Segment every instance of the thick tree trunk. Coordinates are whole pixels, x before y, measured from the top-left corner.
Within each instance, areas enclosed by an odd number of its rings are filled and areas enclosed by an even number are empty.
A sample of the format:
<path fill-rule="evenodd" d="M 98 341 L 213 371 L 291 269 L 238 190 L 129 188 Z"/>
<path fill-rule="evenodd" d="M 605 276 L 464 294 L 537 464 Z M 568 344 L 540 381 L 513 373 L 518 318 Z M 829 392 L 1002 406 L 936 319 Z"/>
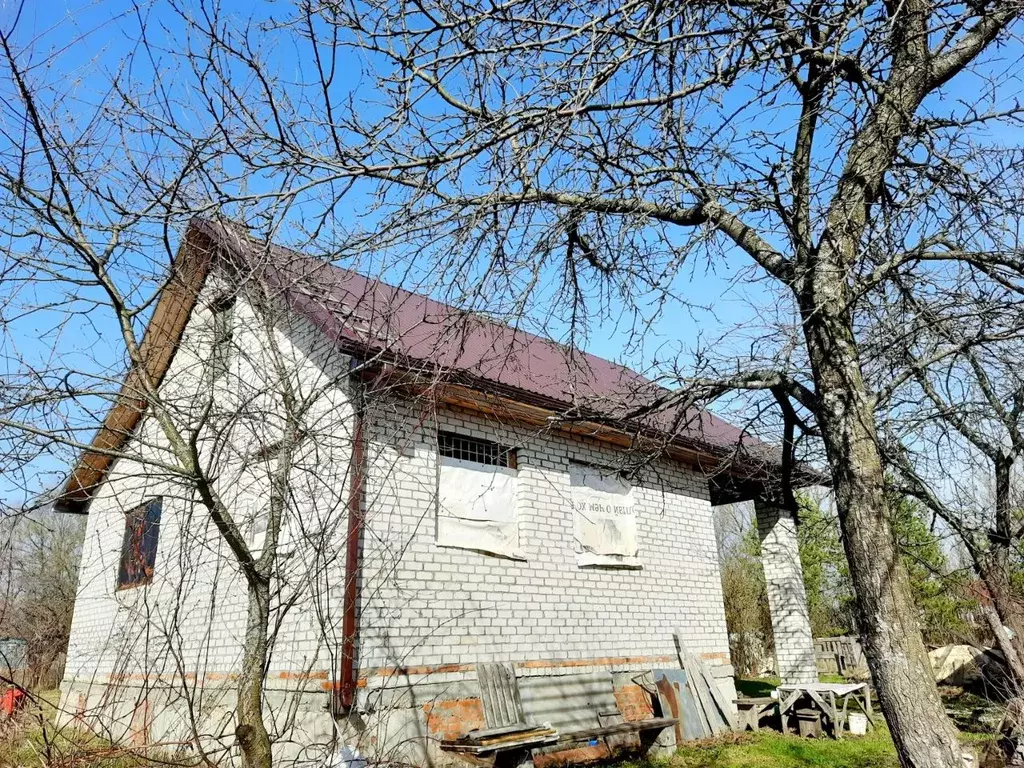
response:
<path fill-rule="evenodd" d="M 865 387 L 849 317 L 840 309 L 846 302 L 815 302 L 815 309 L 804 313 L 804 330 L 820 399 L 818 418 L 832 472 L 835 496 L 868 660 L 881 707 L 898 750 L 901 764 L 907 768 L 962 768 L 962 749 L 938 693 L 916 616 L 906 572 L 900 562 L 887 503 L 873 405 Z"/>
<path fill-rule="evenodd" d="M 242 753 L 242 768 L 272 768 L 271 740 L 263 720 L 262 709 L 263 684 L 268 644 L 268 627 L 270 596 L 269 580 L 256 578 L 248 581 L 249 608 L 238 691 L 235 734 Z"/>

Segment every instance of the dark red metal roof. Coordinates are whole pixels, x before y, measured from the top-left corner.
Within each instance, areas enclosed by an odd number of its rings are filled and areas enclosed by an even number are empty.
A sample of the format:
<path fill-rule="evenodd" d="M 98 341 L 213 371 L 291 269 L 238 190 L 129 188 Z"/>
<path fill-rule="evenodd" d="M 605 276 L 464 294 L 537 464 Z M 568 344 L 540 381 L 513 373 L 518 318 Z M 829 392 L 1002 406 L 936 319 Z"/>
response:
<path fill-rule="evenodd" d="M 605 419 L 622 419 L 667 397 L 670 392 L 624 366 L 452 306 L 281 247 L 253 241 L 229 225 L 205 223 L 219 232 L 217 238 L 247 268 L 261 273 L 265 280 L 283 293 L 293 310 L 313 323 L 332 340 L 366 356 L 376 355 L 434 376 L 450 378 L 578 416 L 595 415 Z M 667 407 L 636 422 L 718 451 L 766 446 L 749 434 L 706 411 L 694 409 L 686 413 Z"/>

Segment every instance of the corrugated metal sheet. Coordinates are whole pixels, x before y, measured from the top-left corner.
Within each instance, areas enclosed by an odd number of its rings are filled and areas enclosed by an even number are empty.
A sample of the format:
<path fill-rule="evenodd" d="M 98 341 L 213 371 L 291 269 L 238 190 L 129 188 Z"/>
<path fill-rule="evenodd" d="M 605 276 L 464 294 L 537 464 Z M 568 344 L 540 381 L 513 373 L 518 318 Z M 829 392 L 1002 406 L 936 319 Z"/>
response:
<path fill-rule="evenodd" d="M 363 348 L 369 353 L 386 353 L 429 372 L 456 374 L 519 392 L 531 394 L 560 407 L 615 418 L 663 399 L 670 392 L 626 367 L 472 313 L 468 313 L 448 305 L 282 247 L 258 243 L 224 225 L 205 223 L 247 269 L 255 270 L 282 293 L 295 311 L 316 325 L 332 340 Z M 742 430 L 705 411 L 695 409 L 685 414 L 671 410 L 653 416 L 650 424 L 717 449 L 751 448 L 763 444 Z"/>

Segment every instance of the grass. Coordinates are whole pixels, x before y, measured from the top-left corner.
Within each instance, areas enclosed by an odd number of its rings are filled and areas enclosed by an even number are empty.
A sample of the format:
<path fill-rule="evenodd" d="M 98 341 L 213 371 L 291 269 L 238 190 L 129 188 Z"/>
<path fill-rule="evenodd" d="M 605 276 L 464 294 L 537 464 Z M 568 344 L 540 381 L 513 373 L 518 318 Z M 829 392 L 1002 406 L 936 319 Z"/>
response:
<path fill-rule="evenodd" d="M 766 730 L 757 733 L 734 734 L 716 739 L 690 743 L 681 747 L 669 758 L 655 761 L 645 760 L 623 763 L 623 768 L 898 768 L 899 764 L 891 737 L 878 717 L 880 725 L 861 737 L 847 737 L 840 741 L 831 738 L 807 739 Z M 991 741 L 1002 711 L 985 699 L 963 692 L 950 690 L 944 697 L 951 714 L 961 729 L 961 741 L 981 754 Z M 738 694 L 749 697 L 769 696 L 779 682 L 777 678 L 736 679 Z M 821 676 L 822 682 L 844 682 L 840 677 Z"/>
<path fill-rule="evenodd" d="M 158 764 L 126 749 L 115 747 L 96 736 L 70 728 L 57 728 L 54 716 L 59 695 L 57 691 L 38 694 L 14 720 L 0 722 L 0 768 L 139 768 Z M 166 768 L 167 762 L 158 762 Z"/>
<path fill-rule="evenodd" d="M 666 763 L 674 768 L 818 768 L 896 768 L 899 764 L 888 732 L 877 728 L 866 736 L 839 741 L 829 738 L 807 739 L 770 732 L 740 736 L 717 743 L 684 746 Z"/>
<path fill-rule="evenodd" d="M 626 761 L 615 768 L 898 768 L 899 764 L 894 747 L 885 726 L 872 730 L 864 737 L 847 737 L 840 741 L 829 738 L 807 739 L 766 731 L 758 733 L 737 734 L 685 745 L 667 759 Z M 963 742 L 981 753 L 992 737 L 979 734 L 964 734 Z"/>

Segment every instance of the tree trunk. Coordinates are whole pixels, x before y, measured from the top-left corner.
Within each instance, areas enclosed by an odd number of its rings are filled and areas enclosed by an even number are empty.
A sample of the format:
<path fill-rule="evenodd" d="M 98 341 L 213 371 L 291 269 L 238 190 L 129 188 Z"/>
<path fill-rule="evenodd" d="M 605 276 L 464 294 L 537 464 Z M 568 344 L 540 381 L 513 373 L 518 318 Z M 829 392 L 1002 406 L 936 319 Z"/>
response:
<path fill-rule="evenodd" d="M 1020 690 L 1024 690 L 1024 639 L 1022 632 L 1024 620 L 1009 580 L 1008 562 L 996 554 L 987 556 L 983 555 L 975 556 L 975 567 L 987 590 L 992 604 L 985 612 L 998 644 L 1015 679 Z M 1012 639 L 1004 628 L 1009 628 L 1013 634 Z"/>
<path fill-rule="evenodd" d="M 1006 627 L 1003 623 L 994 605 L 983 605 L 982 610 L 996 640 L 997 646 L 1002 653 L 1013 678 L 1013 685 L 1017 690 L 1008 692 L 1011 696 L 1019 694 L 1022 689 L 1022 683 L 1024 683 L 1024 666 L 1010 637 Z"/>
<path fill-rule="evenodd" d="M 269 579 L 255 577 L 247 581 L 249 604 L 241 671 L 239 678 L 235 734 L 242 753 L 242 768 L 272 768 L 271 741 L 262 717 L 262 695 L 268 643 L 268 627 L 270 596 Z"/>
<path fill-rule="evenodd" d="M 1011 642 L 1016 652 L 1018 661 L 1024 661 L 1024 619 L 1010 580 L 1011 565 L 1010 551 L 1016 537 L 1013 532 L 1015 527 L 1012 499 L 1012 469 L 1014 462 L 1014 456 L 1001 455 L 994 458 L 995 504 L 995 528 L 989 536 L 989 554 L 980 562 L 979 574 L 987 586 L 995 608 L 1004 626 L 1009 627 L 1013 634 Z M 1024 678 L 1018 678 L 1018 682 L 1024 683 Z"/>
<path fill-rule="evenodd" d="M 804 330 L 820 400 L 818 417 L 832 474 L 835 497 L 856 598 L 865 651 L 879 700 L 904 768 L 961 768 L 963 762 L 956 731 L 947 717 L 938 692 L 913 606 L 908 577 L 900 561 L 887 504 L 873 405 L 864 384 L 850 319 L 843 310 L 845 295 L 822 301 L 819 295 L 810 310 L 804 308 Z M 832 279 L 842 282 L 841 273 Z"/>

